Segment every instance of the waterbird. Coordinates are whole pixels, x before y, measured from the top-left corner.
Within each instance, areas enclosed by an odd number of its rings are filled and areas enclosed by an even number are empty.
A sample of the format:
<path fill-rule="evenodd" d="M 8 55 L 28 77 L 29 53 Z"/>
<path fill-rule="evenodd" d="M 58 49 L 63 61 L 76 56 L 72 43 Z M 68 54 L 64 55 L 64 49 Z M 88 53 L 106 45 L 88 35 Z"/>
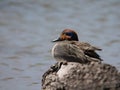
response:
<path fill-rule="evenodd" d="M 103 50 L 86 42 L 83 42 L 79 41 L 79 39 L 77 33 L 76 34 L 75 30 L 69 29 L 64 29 L 60 35 L 61 36 L 57 39 L 52 41 L 53 42 L 55 42 L 55 44 L 52 49 L 52 56 L 57 60 L 55 61 L 62 62 L 77 62 L 84 63 L 93 61 L 98 62 L 104 61 L 100 58 L 100 57 L 96 52 L 96 51 L 100 51 Z"/>

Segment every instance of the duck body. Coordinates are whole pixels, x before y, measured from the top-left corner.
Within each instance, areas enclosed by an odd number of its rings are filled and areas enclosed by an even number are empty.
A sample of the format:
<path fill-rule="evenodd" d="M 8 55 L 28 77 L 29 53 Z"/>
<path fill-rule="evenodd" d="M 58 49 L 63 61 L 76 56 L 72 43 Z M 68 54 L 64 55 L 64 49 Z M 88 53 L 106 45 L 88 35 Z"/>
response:
<path fill-rule="evenodd" d="M 96 50 L 100 51 L 101 49 L 98 48 L 90 45 L 90 44 L 82 42 L 72 41 L 61 41 L 63 42 L 59 42 L 55 44 L 52 50 L 52 54 L 53 56 L 56 60 L 61 62 L 62 61 L 73 62 L 77 62 L 84 63 L 88 61 L 98 61 L 98 62 L 102 61 L 102 60 L 99 55 L 95 52 Z"/>
<path fill-rule="evenodd" d="M 79 48 L 79 47 L 71 43 L 73 42 L 70 41 L 64 41 L 56 43 L 52 50 L 52 54 L 54 58 L 58 61 L 62 61 L 75 62 L 85 62 L 86 58 L 82 50 L 80 49 Z"/>

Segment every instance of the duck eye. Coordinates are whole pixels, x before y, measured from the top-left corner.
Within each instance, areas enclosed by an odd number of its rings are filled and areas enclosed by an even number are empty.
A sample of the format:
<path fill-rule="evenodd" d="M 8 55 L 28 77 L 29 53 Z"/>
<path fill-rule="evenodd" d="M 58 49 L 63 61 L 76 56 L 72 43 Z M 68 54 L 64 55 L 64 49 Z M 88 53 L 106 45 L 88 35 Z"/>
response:
<path fill-rule="evenodd" d="M 74 35 L 71 33 L 66 33 L 66 35 L 70 36 Z"/>

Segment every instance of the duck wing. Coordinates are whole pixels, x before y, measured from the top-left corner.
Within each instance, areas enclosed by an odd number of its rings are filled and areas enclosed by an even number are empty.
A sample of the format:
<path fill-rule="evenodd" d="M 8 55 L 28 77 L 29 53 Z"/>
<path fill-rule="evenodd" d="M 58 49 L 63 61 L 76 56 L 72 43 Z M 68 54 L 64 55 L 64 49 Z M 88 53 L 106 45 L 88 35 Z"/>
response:
<path fill-rule="evenodd" d="M 102 60 L 98 54 L 97 55 L 96 51 L 100 51 L 103 50 L 99 48 L 91 45 L 89 43 L 81 42 L 77 43 L 79 42 L 75 42 L 78 47 L 82 50 L 83 50 L 84 53 L 88 58 L 95 59 L 98 61 L 102 61 Z"/>

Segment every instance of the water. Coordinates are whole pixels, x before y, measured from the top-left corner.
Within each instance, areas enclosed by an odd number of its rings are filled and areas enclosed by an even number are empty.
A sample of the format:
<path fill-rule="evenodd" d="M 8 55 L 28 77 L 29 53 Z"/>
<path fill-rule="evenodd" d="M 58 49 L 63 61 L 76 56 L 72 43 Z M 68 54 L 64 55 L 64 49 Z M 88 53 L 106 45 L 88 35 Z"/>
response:
<path fill-rule="evenodd" d="M 120 60 L 119 62 L 120 56 L 120 9 L 119 11 L 120 5 L 120 0 L 71 0 L 67 1 L 63 0 L 0 0 L 0 90 L 40 90 L 41 86 L 41 76 L 51 65 L 55 63 L 54 59 L 52 57 L 50 52 L 53 45 L 52 40 L 58 37 L 59 34 L 63 29 L 68 28 L 74 29 L 78 32 L 79 38 L 82 41 L 88 42 L 94 45 L 102 48 L 103 50 L 102 52 L 98 52 L 104 60 L 104 62 L 114 65 L 119 68 Z"/>

